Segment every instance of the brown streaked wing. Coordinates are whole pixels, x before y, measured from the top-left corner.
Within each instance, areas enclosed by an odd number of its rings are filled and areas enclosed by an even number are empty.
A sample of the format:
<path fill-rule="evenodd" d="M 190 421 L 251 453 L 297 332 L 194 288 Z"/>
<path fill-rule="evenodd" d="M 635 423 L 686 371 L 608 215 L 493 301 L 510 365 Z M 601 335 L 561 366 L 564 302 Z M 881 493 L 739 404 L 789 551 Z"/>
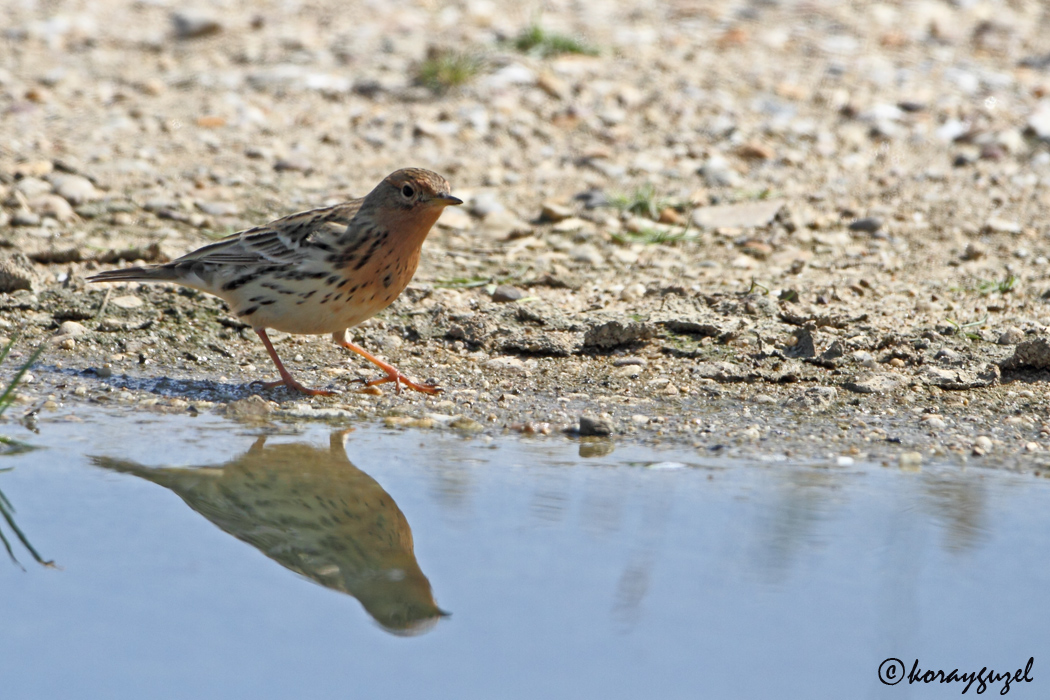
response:
<path fill-rule="evenodd" d="M 326 233 L 333 238 L 344 232 L 360 207 L 362 199 L 352 201 L 332 206 L 289 215 L 265 225 L 236 233 L 172 261 L 176 264 L 191 262 L 210 264 L 237 265 L 272 264 L 293 264 L 302 260 L 304 243 L 315 242 Z"/>

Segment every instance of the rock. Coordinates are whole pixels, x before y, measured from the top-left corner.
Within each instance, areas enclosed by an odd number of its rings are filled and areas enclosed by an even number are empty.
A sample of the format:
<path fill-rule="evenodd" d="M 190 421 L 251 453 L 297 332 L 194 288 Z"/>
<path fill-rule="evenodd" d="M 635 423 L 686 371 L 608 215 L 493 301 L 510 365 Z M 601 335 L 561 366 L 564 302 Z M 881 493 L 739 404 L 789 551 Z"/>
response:
<path fill-rule="evenodd" d="M 908 452 L 903 452 L 899 455 L 898 462 L 900 468 L 906 470 L 916 470 L 920 468 L 922 463 L 922 455 L 920 452 L 910 451 Z"/>
<path fill-rule="evenodd" d="M 510 285 L 500 285 L 492 292 L 492 300 L 497 303 L 510 302 L 516 301 L 524 297 L 524 291 Z"/>
<path fill-rule="evenodd" d="M 770 160 L 775 157 L 775 153 L 773 149 L 767 145 L 756 141 L 743 144 L 735 150 L 736 155 L 746 160 Z"/>
<path fill-rule="evenodd" d="M 697 208 L 692 215 L 692 223 L 701 228 L 750 228 L 768 226 L 785 204 L 784 200 L 769 200 Z"/>
<path fill-rule="evenodd" d="M 474 219 L 465 211 L 459 207 L 451 206 L 444 208 L 438 220 L 437 225 L 443 228 L 459 230 L 464 231 L 472 229 L 474 225 Z"/>
<path fill-rule="evenodd" d="M 698 172 L 704 178 L 705 184 L 709 187 L 738 187 L 741 183 L 741 179 L 738 173 L 733 170 L 728 160 L 719 155 L 714 155 L 707 159 Z"/>
<path fill-rule="evenodd" d="M 29 205 L 34 214 L 45 217 L 49 217 L 64 223 L 75 221 L 77 218 L 73 208 L 67 200 L 60 196 L 53 194 L 44 194 L 29 201 Z"/>
<path fill-rule="evenodd" d="M 25 177 L 15 183 L 14 189 L 22 194 L 29 200 L 42 195 L 51 193 L 54 189 L 50 183 L 35 177 Z"/>
<path fill-rule="evenodd" d="M 134 295 L 124 295 L 110 300 L 109 304 L 118 308 L 128 310 L 141 307 L 144 303 L 141 298 Z"/>
<path fill-rule="evenodd" d="M 579 434 L 582 436 L 592 436 L 605 437 L 611 435 L 614 431 L 614 427 L 611 420 L 606 417 L 601 417 L 594 414 L 583 414 L 579 420 Z"/>
<path fill-rule="evenodd" d="M 633 302 L 645 296 L 647 290 L 644 284 L 637 283 L 627 285 L 620 293 L 619 297 L 622 301 Z"/>
<path fill-rule="evenodd" d="M 878 394 L 890 392 L 898 388 L 901 383 L 900 377 L 894 374 L 886 373 L 863 372 L 852 379 L 844 383 L 843 387 L 850 391 L 863 394 Z"/>
<path fill-rule="evenodd" d="M 552 227 L 553 231 L 561 233 L 570 233 L 590 228 L 594 225 L 590 222 L 578 217 L 570 217 L 557 222 Z"/>
<path fill-rule="evenodd" d="M 197 200 L 194 205 L 201 211 L 211 216 L 236 216 L 240 214 L 240 208 L 237 204 L 230 202 L 221 202 L 203 201 Z"/>
<path fill-rule="evenodd" d="M 55 334 L 56 337 L 78 337 L 88 332 L 87 328 L 81 324 L 75 321 L 64 321 L 59 327 Z"/>
<path fill-rule="evenodd" d="M 458 416 L 449 423 L 449 427 L 458 431 L 466 433 L 475 433 L 483 431 L 483 426 L 478 422 L 466 416 Z"/>
<path fill-rule="evenodd" d="M 808 358 L 812 358 L 816 356 L 815 344 L 811 331 L 806 328 L 801 328 L 796 330 L 794 336 L 796 341 L 794 345 L 787 347 L 784 353 L 786 356 L 799 359 Z"/>
<path fill-rule="evenodd" d="M 1021 225 L 1017 222 L 996 217 L 992 217 L 986 223 L 984 228 L 986 232 L 993 233 L 1000 233 L 1019 234 L 1022 230 Z"/>
<path fill-rule="evenodd" d="M 868 217 L 864 218 L 858 219 L 850 223 L 848 227 L 850 231 L 874 233 L 880 229 L 882 225 L 882 223 L 880 219 L 873 217 Z"/>
<path fill-rule="evenodd" d="M 248 398 L 231 402 L 226 405 L 224 413 L 227 417 L 239 420 L 268 420 L 277 407 L 275 403 L 265 400 L 258 395 L 253 395 Z"/>
<path fill-rule="evenodd" d="M 1031 369 L 1044 369 L 1050 367 L 1050 338 L 1043 337 L 1021 342 L 1017 344 L 1013 355 L 998 365 L 1004 370 Z"/>
<path fill-rule="evenodd" d="M 1001 345 L 1015 345 L 1023 341 L 1025 337 L 1024 332 L 1020 329 L 1015 327 L 1011 327 L 1004 330 L 999 337 L 997 342 Z"/>
<path fill-rule="evenodd" d="M 819 386 L 806 389 L 801 395 L 795 396 L 787 400 L 784 405 L 787 407 L 806 408 L 822 408 L 828 406 L 834 402 L 837 397 L 838 391 L 833 387 L 828 387 Z"/>
<path fill-rule="evenodd" d="M 17 252 L 0 258 L 0 293 L 9 293 L 19 290 L 31 290 L 38 279 L 32 262 L 24 253 Z"/>
<path fill-rule="evenodd" d="M 648 364 L 644 358 L 635 356 L 627 356 L 625 357 L 617 358 L 612 363 L 613 367 L 635 366 L 644 367 Z"/>
<path fill-rule="evenodd" d="M 981 456 L 991 451 L 994 445 L 993 441 L 987 436 L 982 436 L 977 437 L 974 441 L 972 451 L 975 456 Z"/>
<path fill-rule="evenodd" d="M 39 226 L 41 222 L 41 217 L 29 210 L 19 210 L 11 217 L 11 224 L 14 226 Z"/>
<path fill-rule="evenodd" d="M 647 324 L 636 322 L 627 322 L 612 320 L 593 327 L 586 332 L 583 342 L 583 348 L 591 348 L 608 349 L 631 344 L 650 339 L 653 335 L 653 328 Z"/>
<path fill-rule="evenodd" d="M 198 38 L 216 34 L 222 32 L 222 26 L 219 21 L 210 15 L 198 11 L 188 10 L 181 10 L 172 13 L 170 17 L 173 25 L 176 37 L 181 40 Z"/>
<path fill-rule="evenodd" d="M 309 174 L 315 169 L 312 161 L 303 155 L 293 154 L 286 157 L 278 158 L 274 165 L 274 170 L 281 172 L 299 172 Z"/>
<path fill-rule="evenodd" d="M 1043 101 L 1036 111 L 1028 117 L 1026 128 L 1026 133 L 1029 135 L 1044 141 L 1050 142 L 1050 101 Z"/>
<path fill-rule="evenodd" d="M 90 180 L 80 175 L 60 174 L 52 177 L 51 182 L 57 194 L 74 206 L 100 199 L 102 195 Z"/>
<path fill-rule="evenodd" d="M 930 414 L 922 417 L 922 422 L 927 427 L 934 430 L 943 430 L 946 426 L 946 422 L 939 416 L 935 414 Z"/>
<path fill-rule="evenodd" d="M 498 201 L 497 194 L 492 191 L 481 191 L 474 195 L 470 200 L 468 204 L 468 208 L 471 214 L 480 218 L 485 218 L 492 214 L 505 211 L 505 207 Z"/>
<path fill-rule="evenodd" d="M 575 261 L 589 264 L 596 267 L 604 264 L 605 260 L 604 256 L 600 250 L 594 244 L 584 243 L 573 248 L 569 253 L 570 258 Z"/>
<path fill-rule="evenodd" d="M 514 234 L 531 232 L 531 226 L 506 209 L 488 214 L 478 226 L 478 231 L 488 236 L 498 238 L 504 238 Z"/>
<path fill-rule="evenodd" d="M 573 210 L 569 207 L 553 202 L 544 202 L 541 211 L 541 219 L 546 222 L 555 223 L 565 220 L 573 216 Z"/>

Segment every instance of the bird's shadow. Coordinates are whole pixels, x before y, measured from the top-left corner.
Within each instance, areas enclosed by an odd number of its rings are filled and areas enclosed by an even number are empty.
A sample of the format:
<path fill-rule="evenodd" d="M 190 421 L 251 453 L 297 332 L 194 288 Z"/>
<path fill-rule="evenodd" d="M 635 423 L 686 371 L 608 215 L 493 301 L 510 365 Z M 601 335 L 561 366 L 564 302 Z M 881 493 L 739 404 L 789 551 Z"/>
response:
<path fill-rule="evenodd" d="M 81 378 L 90 377 L 99 383 L 113 388 L 154 394 L 162 397 L 223 403 L 244 399 L 257 394 L 277 403 L 291 402 L 302 400 L 302 394 L 282 386 L 268 389 L 263 387 L 260 382 L 248 383 L 235 383 L 204 379 L 182 379 L 165 376 L 137 377 L 124 374 L 114 374 L 107 377 L 100 376 L 93 368 L 86 369 L 52 368 L 51 370 L 60 375 Z M 338 391 L 339 387 L 328 387 Z M 42 366 L 43 371 L 50 369 Z"/>

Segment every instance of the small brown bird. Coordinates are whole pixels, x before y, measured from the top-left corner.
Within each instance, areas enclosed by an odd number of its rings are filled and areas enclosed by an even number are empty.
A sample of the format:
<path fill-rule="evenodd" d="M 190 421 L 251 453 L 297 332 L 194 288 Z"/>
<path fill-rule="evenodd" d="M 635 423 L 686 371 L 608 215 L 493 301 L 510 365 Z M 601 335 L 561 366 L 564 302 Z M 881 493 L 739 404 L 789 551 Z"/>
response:
<path fill-rule="evenodd" d="M 399 393 L 401 384 L 430 395 L 440 391 L 435 385 L 414 383 L 396 369 L 351 342 L 348 329 L 377 314 L 393 302 L 407 286 L 417 267 L 423 242 L 445 206 L 463 203 L 449 193 L 449 183 L 441 176 L 425 169 L 409 168 L 393 172 L 364 198 L 295 214 L 232 235 L 165 264 L 105 271 L 88 279 L 92 282 L 135 281 L 176 283 L 215 295 L 226 301 L 236 315 L 255 329 L 280 373 L 281 381 L 262 384 L 267 388 L 283 385 L 309 395 L 331 395 L 330 391 L 306 388 L 294 379 L 282 363 L 265 331 L 271 329 L 296 334 L 331 334 L 336 343 L 366 358 L 384 371 L 387 375 L 365 383 L 370 386 L 393 381 Z"/>

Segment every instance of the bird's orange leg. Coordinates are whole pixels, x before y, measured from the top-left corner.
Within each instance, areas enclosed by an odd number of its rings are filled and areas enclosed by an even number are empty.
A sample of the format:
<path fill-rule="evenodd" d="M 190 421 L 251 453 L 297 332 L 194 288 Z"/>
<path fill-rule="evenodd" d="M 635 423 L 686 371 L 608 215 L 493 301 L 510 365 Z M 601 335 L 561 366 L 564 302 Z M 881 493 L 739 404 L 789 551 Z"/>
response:
<path fill-rule="evenodd" d="M 268 389 L 283 385 L 290 389 L 295 390 L 307 395 L 313 396 L 320 395 L 325 396 L 332 395 L 336 392 L 325 390 L 313 389 L 305 387 L 296 381 L 284 366 L 274 348 L 264 329 L 255 329 L 256 333 L 258 334 L 277 368 L 282 379 L 275 382 L 258 382 L 263 388 Z"/>
<path fill-rule="evenodd" d="M 429 384 L 420 384 L 412 381 L 406 376 L 400 373 L 395 367 L 377 358 L 350 341 L 348 330 L 341 333 L 333 333 L 333 340 L 341 346 L 363 357 L 377 366 L 387 374 L 387 376 L 365 382 L 365 386 L 373 386 L 384 383 L 395 382 L 396 392 L 400 393 L 401 384 L 420 392 L 428 394 L 436 394 L 442 391 L 439 387 Z"/>

